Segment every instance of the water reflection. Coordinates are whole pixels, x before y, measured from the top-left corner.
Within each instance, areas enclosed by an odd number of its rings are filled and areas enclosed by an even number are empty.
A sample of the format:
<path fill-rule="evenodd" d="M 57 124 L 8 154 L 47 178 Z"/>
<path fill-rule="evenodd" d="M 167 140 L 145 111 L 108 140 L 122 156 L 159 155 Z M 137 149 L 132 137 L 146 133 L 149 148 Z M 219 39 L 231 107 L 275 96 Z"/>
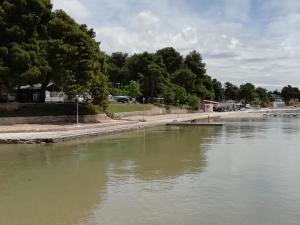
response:
<path fill-rule="evenodd" d="M 167 133 L 165 130 L 157 130 L 149 135 L 145 135 L 141 134 L 133 139 L 137 140 L 128 142 L 128 141 L 120 143 L 115 150 L 119 153 L 115 154 L 111 157 L 112 166 L 111 164 L 111 170 L 116 174 L 124 175 L 124 173 L 130 173 L 142 180 L 168 179 L 179 176 L 186 173 L 200 172 L 205 165 L 205 158 L 201 146 L 205 141 L 205 137 L 211 135 L 215 130 L 211 130 L 207 131 L 202 129 L 169 128 Z M 123 155 L 124 150 L 127 154 Z"/>
<path fill-rule="evenodd" d="M 200 147 L 207 142 L 206 138 L 211 137 L 218 132 L 217 128 L 208 129 L 194 128 L 160 128 L 152 130 L 133 132 L 125 134 L 115 135 L 102 138 L 87 139 L 79 142 L 72 142 L 54 145 L 36 146 L 10 146 L 2 145 L 0 151 L 0 224 L 11 225 L 15 224 L 30 225 L 63 225 L 84 224 L 91 219 L 93 210 L 106 198 L 110 182 L 118 182 L 120 186 L 133 179 L 145 182 L 160 180 L 169 180 L 185 174 L 201 172 L 205 166 L 204 150 Z"/>
<path fill-rule="evenodd" d="M 239 134 L 242 139 L 252 140 L 257 139 L 264 139 L 266 134 L 270 129 L 269 123 L 272 121 L 265 119 L 261 118 L 255 119 L 256 118 L 253 119 L 247 119 L 233 120 L 235 121 L 230 120 L 226 120 L 226 125 L 224 128 L 224 133 L 223 133 L 228 141 L 228 143 L 232 141 L 233 140 L 232 138 Z"/>
<path fill-rule="evenodd" d="M 71 156 L 75 146 L 68 146 L 57 149 L 53 146 L 41 147 L 17 146 L 19 147 L 4 147 L 5 150 L 1 149 L 0 169 L 1 173 L 0 177 L 1 181 L 0 190 L 0 224 L 20 224 L 25 225 L 46 224 L 76 224 L 89 215 L 90 211 L 101 199 L 101 191 L 105 188 L 105 184 L 107 180 L 105 173 L 105 164 L 94 161 L 88 161 L 79 157 Z"/>

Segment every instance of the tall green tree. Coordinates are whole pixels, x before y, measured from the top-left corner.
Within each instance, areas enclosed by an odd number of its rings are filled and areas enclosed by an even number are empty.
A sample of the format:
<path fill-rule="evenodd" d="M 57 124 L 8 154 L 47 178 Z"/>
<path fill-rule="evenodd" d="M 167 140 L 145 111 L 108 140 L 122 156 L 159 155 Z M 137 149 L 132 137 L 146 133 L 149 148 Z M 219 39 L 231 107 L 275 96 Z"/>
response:
<path fill-rule="evenodd" d="M 229 82 L 227 82 L 225 83 L 224 96 L 226 100 L 233 100 L 237 101 L 239 97 L 239 88 L 233 84 Z"/>
<path fill-rule="evenodd" d="M 254 85 L 250 83 L 248 83 L 240 85 L 239 96 L 240 99 L 244 99 L 246 103 L 251 103 L 257 96 L 256 90 Z"/>
<path fill-rule="evenodd" d="M 300 92 L 298 88 L 297 87 L 293 87 L 290 85 L 283 87 L 281 91 L 281 95 L 285 102 L 289 102 L 292 99 L 300 99 Z"/>
<path fill-rule="evenodd" d="M 173 83 L 178 85 L 184 88 L 189 92 L 192 92 L 195 88 L 196 76 L 190 69 L 186 68 L 183 68 L 178 70 L 173 74 L 172 79 L 172 81 Z"/>
<path fill-rule="evenodd" d="M 184 62 L 191 71 L 196 75 L 198 80 L 201 80 L 206 74 L 206 65 L 207 64 L 203 63 L 201 54 L 196 51 L 192 51 L 185 57 Z"/>
<path fill-rule="evenodd" d="M 113 53 L 109 56 L 107 56 L 107 64 L 108 62 L 107 69 L 108 67 L 107 71 L 108 77 L 110 82 L 115 83 L 122 83 L 123 85 L 128 84 L 128 83 L 130 79 L 127 72 L 127 67 L 125 66 L 127 58 L 128 58 L 128 53 L 116 52 L 114 53 Z"/>
<path fill-rule="evenodd" d="M 43 80 L 50 69 L 47 61 L 45 58 L 46 51 L 47 29 L 48 23 L 50 19 L 52 6 L 49 0 L 5 0 L 0 2 L 0 82 L 7 90 L 11 90 L 16 86 L 27 84 L 32 84 Z"/>
<path fill-rule="evenodd" d="M 197 95 L 203 99 L 207 99 L 214 100 L 215 98 L 215 94 L 212 79 L 210 76 L 206 75 L 204 75 L 202 79 L 198 79 L 198 84 L 197 87 L 196 85 L 198 92 L 195 93 L 199 94 Z M 199 91 L 200 89 L 200 93 Z"/>
<path fill-rule="evenodd" d="M 165 65 L 167 72 L 172 75 L 173 73 L 181 68 L 183 64 L 183 58 L 180 53 L 176 51 L 173 47 L 166 47 L 168 48 L 164 48 L 157 51 L 156 54 L 157 55 L 161 57 Z"/>
<path fill-rule="evenodd" d="M 211 77 L 206 74 L 206 65 L 203 61 L 201 54 L 196 51 L 192 51 L 186 56 L 184 60 L 184 64 L 190 69 L 195 76 L 194 89 L 190 91 L 191 94 L 195 94 L 202 99 L 214 99 L 215 97 Z"/>
<path fill-rule="evenodd" d="M 103 102 L 106 97 L 101 95 L 106 95 L 106 84 L 104 60 L 104 55 L 100 51 L 99 44 L 95 40 L 95 33 L 85 25 L 79 25 L 69 16 L 61 10 L 52 13 L 52 6 L 49 0 L 5 0 L 0 2 L 0 83 L 9 91 L 19 86 L 30 84 L 41 83 L 41 96 L 40 101 L 44 103 L 45 97 L 44 92 L 49 83 L 53 82 L 67 93 L 71 98 L 77 94 L 89 93 L 98 95 L 95 98 L 98 103 L 101 98 Z"/>
<path fill-rule="evenodd" d="M 267 90 L 263 88 L 259 87 L 257 87 L 256 90 L 257 95 L 260 101 L 265 103 L 269 101 L 268 94 Z"/>
<path fill-rule="evenodd" d="M 51 81 L 52 81 L 63 90 L 68 96 L 72 97 L 79 94 L 88 93 L 98 95 L 98 99 L 97 103 L 101 104 L 99 100 L 101 98 L 104 102 L 106 90 L 106 79 L 104 75 L 104 61 L 105 55 L 100 51 L 99 44 L 94 40 L 95 34 L 92 30 L 88 30 L 86 26 L 77 24 L 75 21 L 62 10 L 54 12 L 48 27 L 49 38 L 48 43 L 48 52 L 47 57 L 51 70 L 48 74 L 42 86 L 46 86 Z M 99 97 L 100 90 L 105 95 L 100 98 Z M 97 88 L 95 88 L 95 84 L 97 84 Z"/>
<path fill-rule="evenodd" d="M 198 97 L 202 99 L 213 100 L 215 96 L 214 97 L 214 92 L 211 92 L 213 91 L 207 89 L 207 88 L 204 84 L 200 83 L 201 84 L 196 85 L 195 90 L 195 92 Z"/>
<path fill-rule="evenodd" d="M 174 84 L 176 85 L 173 85 L 174 99 L 176 102 L 174 103 L 184 104 L 187 100 L 187 94 L 186 90 L 182 87 L 178 85 Z"/>
<path fill-rule="evenodd" d="M 126 63 L 127 70 L 130 75 L 130 79 L 138 81 L 141 85 L 142 91 L 143 96 L 149 97 L 152 102 L 155 97 L 162 96 L 163 92 L 167 90 L 170 82 L 170 74 L 168 73 L 161 57 L 147 52 L 139 54 L 135 54 L 128 59 Z"/>
<path fill-rule="evenodd" d="M 169 80 L 169 75 L 165 69 L 154 63 L 147 65 L 147 69 L 143 75 L 142 73 L 142 82 L 144 94 L 144 96 L 148 96 L 150 97 L 150 101 L 152 102 L 154 101 L 154 97 L 157 97 L 169 90 L 168 88 L 170 83 Z"/>
<path fill-rule="evenodd" d="M 156 64 L 157 60 L 154 54 L 149 53 L 147 52 L 143 52 L 145 53 L 135 54 L 133 55 L 129 58 L 128 59 L 126 63 L 126 67 L 128 71 L 128 79 L 131 80 L 140 80 L 142 75 L 145 75 L 147 71 L 148 66 L 153 63 Z M 161 63 L 162 62 L 158 63 L 161 67 Z"/>
<path fill-rule="evenodd" d="M 222 83 L 215 79 L 212 80 L 213 89 L 215 97 L 214 100 L 217 101 L 221 101 L 223 99 L 224 95 L 224 90 L 222 86 Z"/>
<path fill-rule="evenodd" d="M 136 81 L 130 81 L 129 85 L 125 86 L 125 90 L 127 95 L 134 98 L 137 97 L 141 96 L 142 95 L 140 87 L 140 84 Z"/>

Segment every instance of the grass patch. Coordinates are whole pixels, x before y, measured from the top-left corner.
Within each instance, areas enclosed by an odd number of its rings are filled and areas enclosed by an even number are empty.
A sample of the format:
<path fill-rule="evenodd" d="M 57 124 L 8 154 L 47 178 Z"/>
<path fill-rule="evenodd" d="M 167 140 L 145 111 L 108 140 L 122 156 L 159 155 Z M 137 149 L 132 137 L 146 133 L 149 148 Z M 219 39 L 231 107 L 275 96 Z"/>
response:
<path fill-rule="evenodd" d="M 142 111 L 151 110 L 154 106 L 151 104 L 141 104 L 119 103 L 121 104 L 115 103 L 117 104 L 109 104 L 107 111 L 111 113 L 127 112 Z"/>
<path fill-rule="evenodd" d="M 1 107 L 1 104 L 0 107 L 0 117 L 28 117 L 49 116 L 61 116 L 76 115 L 77 113 L 77 109 L 76 104 L 21 104 L 14 107 Z M 94 105 L 80 104 L 79 105 L 79 115 L 94 115 L 100 113 L 101 113 L 101 111 L 100 107 Z"/>

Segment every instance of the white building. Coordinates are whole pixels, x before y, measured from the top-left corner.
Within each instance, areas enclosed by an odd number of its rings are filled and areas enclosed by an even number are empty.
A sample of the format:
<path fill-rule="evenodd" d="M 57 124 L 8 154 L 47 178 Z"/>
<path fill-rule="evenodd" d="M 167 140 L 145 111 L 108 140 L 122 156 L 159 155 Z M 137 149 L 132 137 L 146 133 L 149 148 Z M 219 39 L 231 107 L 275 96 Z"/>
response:
<path fill-rule="evenodd" d="M 286 105 L 284 101 L 281 100 L 283 99 L 276 99 L 273 103 L 273 108 L 284 108 Z"/>
<path fill-rule="evenodd" d="M 65 92 L 54 92 L 46 91 L 45 94 L 45 102 L 48 103 L 52 103 L 54 102 L 61 103 L 65 102 L 68 98 L 64 93 Z"/>

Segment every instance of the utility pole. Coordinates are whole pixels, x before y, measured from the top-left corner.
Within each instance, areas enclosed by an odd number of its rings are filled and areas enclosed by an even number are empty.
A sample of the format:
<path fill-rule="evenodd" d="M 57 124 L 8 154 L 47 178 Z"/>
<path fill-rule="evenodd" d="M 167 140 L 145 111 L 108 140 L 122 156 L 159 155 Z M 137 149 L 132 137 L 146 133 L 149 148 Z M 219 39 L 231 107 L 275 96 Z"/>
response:
<path fill-rule="evenodd" d="M 143 96 L 143 121 L 145 121 L 145 98 Z"/>
<path fill-rule="evenodd" d="M 79 124 L 79 97 L 80 96 L 76 95 L 77 105 L 76 109 L 77 107 L 77 127 Z"/>

